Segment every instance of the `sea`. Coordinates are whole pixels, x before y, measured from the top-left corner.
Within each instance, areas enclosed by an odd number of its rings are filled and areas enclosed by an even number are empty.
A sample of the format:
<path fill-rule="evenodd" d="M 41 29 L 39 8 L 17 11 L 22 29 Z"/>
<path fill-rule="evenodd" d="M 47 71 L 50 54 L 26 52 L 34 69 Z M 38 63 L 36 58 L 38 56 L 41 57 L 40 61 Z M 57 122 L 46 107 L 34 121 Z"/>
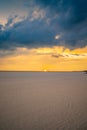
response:
<path fill-rule="evenodd" d="M 83 72 L 0 72 L 0 130 L 87 130 L 87 75 Z"/>

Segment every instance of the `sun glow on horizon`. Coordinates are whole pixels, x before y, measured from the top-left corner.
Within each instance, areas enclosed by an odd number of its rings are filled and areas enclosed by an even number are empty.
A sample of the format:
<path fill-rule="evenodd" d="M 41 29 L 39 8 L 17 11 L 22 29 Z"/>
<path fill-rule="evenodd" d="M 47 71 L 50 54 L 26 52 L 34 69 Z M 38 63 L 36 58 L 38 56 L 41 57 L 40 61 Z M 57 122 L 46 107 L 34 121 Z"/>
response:
<path fill-rule="evenodd" d="M 44 72 L 47 72 L 47 69 L 44 69 Z"/>
<path fill-rule="evenodd" d="M 34 48 L 30 49 L 26 48 L 17 48 L 14 53 L 12 52 L 13 53 L 9 55 L 8 56 L 6 51 L 6 56 L 4 56 L 0 57 L 0 70 L 6 70 L 23 71 L 42 71 L 47 72 L 48 70 L 51 71 L 74 71 L 87 70 L 87 46 L 83 48 L 79 48 L 72 50 L 68 49 L 70 48 L 65 48 L 62 46 L 53 46 L 55 47 L 50 47 L 36 48 L 38 49 Z M 5 55 L 5 52 L 0 52 L 0 54 L 4 53 Z"/>

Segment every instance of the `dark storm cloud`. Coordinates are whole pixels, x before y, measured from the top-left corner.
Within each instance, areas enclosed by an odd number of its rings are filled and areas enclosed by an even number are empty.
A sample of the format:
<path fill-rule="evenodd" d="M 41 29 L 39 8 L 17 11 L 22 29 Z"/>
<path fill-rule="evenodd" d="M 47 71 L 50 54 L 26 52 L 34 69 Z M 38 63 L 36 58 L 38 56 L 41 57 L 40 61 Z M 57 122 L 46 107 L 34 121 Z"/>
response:
<path fill-rule="evenodd" d="M 78 58 L 81 57 L 79 58 L 83 57 L 81 58 L 86 57 L 87 57 L 87 54 L 52 54 L 51 56 L 54 58 L 64 58 L 62 57 L 67 58 Z"/>
<path fill-rule="evenodd" d="M 63 55 L 59 54 L 54 54 L 50 55 L 54 58 L 56 58 L 65 57 Z"/>
<path fill-rule="evenodd" d="M 65 17 L 63 17 L 65 21 L 61 21 L 64 22 L 65 22 L 66 25 L 67 24 L 69 23 L 73 25 L 79 23 L 85 20 L 86 18 L 87 20 L 87 0 L 36 0 L 36 2 L 40 4 L 46 8 L 47 8 L 52 12 L 49 12 L 55 14 L 53 15 L 58 14 L 60 15 Z M 67 21 L 68 22 L 68 23 L 66 23 L 66 22 Z"/>
<path fill-rule="evenodd" d="M 53 33 L 51 28 L 50 30 L 50 27 L 45 24 L 45 22 L 41 20 L 41 21 L 36 20 L 32 22 L 31 22 L 27 20 L 23 20 L 23 21 L 16 23 L 11 27 L 7 27 L 4 31 L 2 30 L 1 29 L 0 36 L 0 48 L 10 47 L 10 48 L 14 46 L 14 47 L 17 46 L 23 46 L 32 47 L 43 46 L 48 45 L 49 47 L 49 43 L 51 46 L 54 41 L 54 33 Z M 41 24 L 41 28 L 40 26 Z"/>
<path fill-rule="evenodd" d="M 9 27 L 12 23 L 13 25 L 14 19 L 18 16 L 16 15 L 12 16 L 14 17 L 11 16 L 9 17 L 7 22 L 5 26 L 5 27 Z"/>
<path fill-rule="evenodd" d="M 46 0 L 48 1 L 44 0 L 37 0 L 40 5 L 45 8 L 49 12 L 50 22 L 51 25 L 55 26 L 58 31 L 58 34 L 61 34 L 61 38 L 59 42 L 61 42 L 65 44 L 66 45 L 72 46 L 73 48 L 76 47 L 85 47 L 83 46 L 87 45 L 87 5 L 86 7 L 87 3 L 87 0 Z"/>
<path fill-rule="evenodd" d="M 12 17 L 9 18 L 7 23 L 3 28 L 3 25 L 0 25 L 0 49 L 12 49 L 16 47 L 35 47 L 59 45 L 67 46 L 71 48 L 82 47 L 86 46 L 87 44 L 87 7 L 86 9 L 87 1 L 85 0 L 34 0 L 32 1 L 34 2 L 30 1 L 25 2 L 24 6 L 28 8 L 29 6 L 29 12 L 32 14 L 30 14 L 19 22 L 14 23 L 15 18 L 17 18 L 17 16 L 16 15 Z M 59 35 L 59 39 L 55 38 L 56 35 Z M 41 13 L 41 10 L 44 10 L 45 14 L 44 16 L 43 11 Z M 30 7 L 32 6 L 32 10 Z M 34 8 L 33 6 L 31 5 L 34 5 Z M 38 7 L 38 12 L 37 10 Z"/>

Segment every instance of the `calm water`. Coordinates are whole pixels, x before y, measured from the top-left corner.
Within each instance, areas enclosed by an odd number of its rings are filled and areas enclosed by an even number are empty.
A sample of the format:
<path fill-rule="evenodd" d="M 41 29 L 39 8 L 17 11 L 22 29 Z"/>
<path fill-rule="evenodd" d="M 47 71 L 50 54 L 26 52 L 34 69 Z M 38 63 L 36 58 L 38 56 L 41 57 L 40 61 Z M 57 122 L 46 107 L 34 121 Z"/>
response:
<path fill-rule="evenodd" d="M 0 130 L 87 130 L 87 75 L 83 73 L 47 73 L 17 72 L 0 72 Z"/>

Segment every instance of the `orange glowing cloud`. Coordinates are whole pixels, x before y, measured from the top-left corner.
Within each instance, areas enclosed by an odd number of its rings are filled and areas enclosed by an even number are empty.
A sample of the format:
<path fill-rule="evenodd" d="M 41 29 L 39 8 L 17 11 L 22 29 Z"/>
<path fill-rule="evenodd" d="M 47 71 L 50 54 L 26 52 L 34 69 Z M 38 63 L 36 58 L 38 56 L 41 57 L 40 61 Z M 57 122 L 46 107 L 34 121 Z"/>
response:
<path fill-rule="evenodd" d="M 79 48 L 72 50 L 68 49 L 70 48 L 65 48 L 62 46 L 55 46 L 53 47 L 35 48 L 31 49 L 25 48 L 17 48 L 13 54 L 12 55 L 4 56 L 0 58 L 0 70 L 14 70 L 22 71 L 45 71 L 43 70 L 50 71 L 74 71 L 87 70 L 87 47 L 83 48 Z"/>

